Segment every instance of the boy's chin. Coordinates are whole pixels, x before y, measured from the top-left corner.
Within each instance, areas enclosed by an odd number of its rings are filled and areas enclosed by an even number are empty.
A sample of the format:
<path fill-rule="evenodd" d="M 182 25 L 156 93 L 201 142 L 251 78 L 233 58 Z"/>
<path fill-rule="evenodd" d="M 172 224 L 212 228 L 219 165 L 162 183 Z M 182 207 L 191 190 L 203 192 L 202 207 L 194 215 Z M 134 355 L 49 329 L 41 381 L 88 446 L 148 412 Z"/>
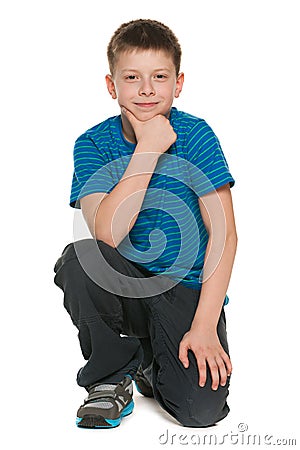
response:
<path fill-rule="evenodd" d="M 159 115 L 163 115 L 168 118 L 170 114 L 170 113 L 169 109 L 167 112 L 163 111 L 152 111 L 146 112 L 148 111 L 142 112 L 138 111 L 140 112 L 135 113 L 136 118 L 141 121 L 146 121 L 150 120 L 156 116 Z"/>

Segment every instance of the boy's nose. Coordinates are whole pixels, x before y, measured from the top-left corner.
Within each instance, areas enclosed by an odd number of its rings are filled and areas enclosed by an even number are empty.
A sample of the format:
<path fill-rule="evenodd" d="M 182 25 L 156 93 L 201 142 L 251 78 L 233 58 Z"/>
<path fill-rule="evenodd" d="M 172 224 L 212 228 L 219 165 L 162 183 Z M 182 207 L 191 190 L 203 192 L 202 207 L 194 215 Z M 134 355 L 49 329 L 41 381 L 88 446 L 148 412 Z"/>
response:
<path fill-rule="evenodd" d="M 151 82 L 149 81 L 144 81 L 141 85 L 139 91 L 139 95 L 144 96 L 146 96 L 155 95 L 155 91 L 153 86 Z"/>

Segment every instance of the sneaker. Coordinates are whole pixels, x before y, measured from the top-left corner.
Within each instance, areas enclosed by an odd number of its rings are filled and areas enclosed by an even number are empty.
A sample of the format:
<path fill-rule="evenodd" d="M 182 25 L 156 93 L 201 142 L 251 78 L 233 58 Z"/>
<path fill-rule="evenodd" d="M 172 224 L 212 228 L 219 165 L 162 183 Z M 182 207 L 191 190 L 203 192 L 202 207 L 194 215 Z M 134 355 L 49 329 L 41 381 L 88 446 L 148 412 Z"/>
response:
<path fill-rule="evenodd" d="M 136 373 L 135 378 L 135 384 L 138 391 L 138 392 L 147 397 L 154 397 L 153 390 L 151 385 L 143 373 L 141 366 L 140 366 Z"/>
<path fill-rule="evenodd" d="M 81 405 L 77 412 L 76 426 L 84 428 L 113 428 L 119 426 L 122 418 L 132 413 L 134 407 L 133 396 L 133 388 L 131 376 L 125 376 L 121 382 L 114 384 L 102 384 L 94 385 L 88 389 L 89 395 L 85 400 L 83 405 Z"/>

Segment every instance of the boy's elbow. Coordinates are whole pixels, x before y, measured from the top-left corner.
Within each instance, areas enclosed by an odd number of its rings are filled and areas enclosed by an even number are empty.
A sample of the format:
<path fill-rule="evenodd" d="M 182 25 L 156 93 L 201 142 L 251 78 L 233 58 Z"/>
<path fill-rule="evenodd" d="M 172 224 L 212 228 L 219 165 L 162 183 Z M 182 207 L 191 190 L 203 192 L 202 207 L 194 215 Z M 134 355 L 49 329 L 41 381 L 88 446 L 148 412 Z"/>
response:
<path fill-rule="evenodd" d="M 95 229 L 95 231 L 93 237 L 97 240 L 101 241 L 113 248 L 115 248 L 118 246 L 118 242 L 115 240 L 113 240 L 111 234 L 106 234 L 99 230 Z"/>
<path fill-rule="evenodd" d="M 114 242 L 110 239 L 105 238 L 101 236 L 97 236 L 94 238 L 98 241 L 101 241 L 113 248 L 115 248 L 119 245 L 118 244 Z"/>
<path fill-rule="evenodd" d="M 236 249 L 237 248 L 238 240 L 238 236 L 236 231 L 235 229 L 227 232 L 226 237 L 226 242 L 230 245 Z"/>

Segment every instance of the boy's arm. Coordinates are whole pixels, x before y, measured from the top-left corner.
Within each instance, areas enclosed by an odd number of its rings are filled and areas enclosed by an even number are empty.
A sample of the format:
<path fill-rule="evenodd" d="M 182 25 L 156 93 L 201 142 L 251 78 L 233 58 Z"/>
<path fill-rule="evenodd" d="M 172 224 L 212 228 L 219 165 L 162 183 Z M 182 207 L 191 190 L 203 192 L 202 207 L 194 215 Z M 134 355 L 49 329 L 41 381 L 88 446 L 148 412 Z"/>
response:
<path fill-rule="evenodd" d="M 144 122 L 137 120 L 131 112 L 122 108 L 122 112 L 130 123 L 136 136 L 137 144 L 134 152 L 125 172 L 119 182 L 109 194 L 100 193 L 96 193 L 85 196 L 80 201 L 82 212 L 91 233 L 96 240 L 101 240 L 113 247 L 117 247 L 134 226 L 142 205 L 146 192 L 160 155 L 166 151 L 175 141 L 177 137 L 168 119 L 161 115 Z"/>
<path fill-rule="evenodd" d="M 210 370 L 212 379 L 212 389 L 216 390 L 220 383 L 223 387 L 226 383 L 227 376 L 231 374 L 232 368 L 230 358 L 221 346 L 217 333 L 217 326 L 229 283 L 237 246 L 237 237 L 230 189 L 228 184 L 199 199 L 200 211 L 209 236 L 204 265 L 203 282 L 198 304 L 190 330 L 184 335 L 179 347 L 179 358 L 185 367 L 189 367 L 188 350 L 192 350 L 196 358 L 199 372 L 199 385 L 204 387 L 207 377 L 206 370 L 207 364 Z"/>

